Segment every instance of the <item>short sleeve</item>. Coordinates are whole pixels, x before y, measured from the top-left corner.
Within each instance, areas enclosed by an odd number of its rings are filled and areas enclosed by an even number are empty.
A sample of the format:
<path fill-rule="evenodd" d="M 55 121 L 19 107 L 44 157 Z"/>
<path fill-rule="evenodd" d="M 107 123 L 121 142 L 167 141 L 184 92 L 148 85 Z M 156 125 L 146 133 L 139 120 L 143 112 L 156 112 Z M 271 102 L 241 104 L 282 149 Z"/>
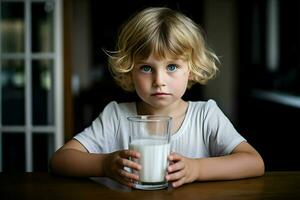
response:
<path fill-rule="evenodd" d="M 231 153 L 237 145 L 246 140 L 237 132 L 233 125 L 220 109 L 214 100 L 209 100 L 205 106 L 205 113 L 204 128 L 206 129 L 205 133 L 206 133 L 205 139 L 211 156 L 218 156 L 227 155 Z"/>
<path fill-rule="evenodd" d="M 91 153 L 107 153 L 112 151 L 115 147 L 115 135 L 118 129 L 119 124 L 117 123 L 119 122 L 118 118 L 119 118 L 117 110 L 117 103 L 113 101 L 106 106 L 102 112 L 92 123 L 89 127 L 85 128 L 82 132 L 77 134 L 74 138 L 78 141 Z"/>

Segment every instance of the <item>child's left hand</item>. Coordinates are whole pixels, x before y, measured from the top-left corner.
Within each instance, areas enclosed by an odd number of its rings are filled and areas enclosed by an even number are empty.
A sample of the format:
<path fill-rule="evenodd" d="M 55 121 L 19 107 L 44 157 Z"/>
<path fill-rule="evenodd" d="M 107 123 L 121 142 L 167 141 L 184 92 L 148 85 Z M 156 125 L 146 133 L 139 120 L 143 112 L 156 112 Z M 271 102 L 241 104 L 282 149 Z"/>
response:
<path fill-rule="evenodd" d="M 172 186 L 175 188 L 180 186 L 186 183 L 194 182 L 197 178 L 197 174 L 195 160 L 185 157 L 176 153 L 171 153 L 168 157 L 170 164 L 167 169 L 168 175 L 166 176 L 166 180 L 170 182 L 172 182 Z"/>

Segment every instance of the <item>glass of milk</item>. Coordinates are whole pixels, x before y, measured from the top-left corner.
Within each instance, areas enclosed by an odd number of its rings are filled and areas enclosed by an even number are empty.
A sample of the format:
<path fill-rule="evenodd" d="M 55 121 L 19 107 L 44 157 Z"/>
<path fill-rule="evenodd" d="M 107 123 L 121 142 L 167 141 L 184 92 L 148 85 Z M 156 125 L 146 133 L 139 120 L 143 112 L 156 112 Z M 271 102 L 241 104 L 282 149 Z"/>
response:
<path fill-rule="evenodd" d="M 131 171 L 139 176 L 139 181 L 134 183 L 134 188 L 146 190 L 153 190 L 165 188 L 169 185 L 165 179 L 167 171 L 168 161 L 167 157 L 170 153 L 170 140 L 171 117 L 166 116 L 146 115 L 142 115 L 138 116 L 128 117 L 129 122 L 130 126 L 130 130 L 129 149 L 138 151 L 141 155 L 139 159 L 132 159 L 141 165 L 142 169 L 138 171 L 133 170 Z"/>

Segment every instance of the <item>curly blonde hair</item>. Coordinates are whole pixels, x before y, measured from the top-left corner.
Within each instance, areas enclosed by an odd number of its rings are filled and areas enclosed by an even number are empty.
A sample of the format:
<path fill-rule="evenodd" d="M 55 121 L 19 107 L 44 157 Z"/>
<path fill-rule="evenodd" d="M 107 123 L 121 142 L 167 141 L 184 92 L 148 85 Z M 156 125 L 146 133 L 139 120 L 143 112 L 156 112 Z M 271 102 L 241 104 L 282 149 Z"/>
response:
<path fill-rule="evenodd" d="M 203 36 L 201 27 L 199 26 L 184 14 L 165 7 L 150 7 L 139 12 L 128 20 L 129 21 L 122 26 L 118 38 L 116 51 L 105 51 L 108 55 L 109 67 L 117 84 L 127 91 L 133 91 L 135 90 L 130 72 L 137 61 L 148 58 L 152 53 L 160 58 L 164 58 L 168 57 L 184 59 L 188 62 L 189 69 L 191 74 L 191 79 L 188 84 L 188 89 L 195 83 L 205 84 L 209 80 L 215 76 L 218 69 L 216 63 L 219 62 L 218 57 L 207 46 Z"/>

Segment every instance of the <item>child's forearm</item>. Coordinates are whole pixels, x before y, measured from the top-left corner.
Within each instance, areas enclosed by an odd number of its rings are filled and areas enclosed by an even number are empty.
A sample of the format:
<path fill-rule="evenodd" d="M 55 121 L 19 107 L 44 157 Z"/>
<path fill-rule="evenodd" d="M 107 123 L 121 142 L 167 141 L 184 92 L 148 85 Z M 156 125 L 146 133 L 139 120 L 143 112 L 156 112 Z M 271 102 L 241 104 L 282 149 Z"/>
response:
<path fill-rule="evenodd" d="M 69 176 L 85 177 L 96 176 L 104 176 L 104 166 L 105 160 L 108 155 L 109 154 L 95 154 L 83 152 L 73 149 L 63 149 L 58 151 L 57 151 L 52 158 L 50 162 L 50 170 L 54 173 Z"/>
<path fill-rule="evenodd" d="M 246 152 L 237 152 L 239 153 L 234 153 L 226 156 L 206 158 L 198 159 L 194 160 L 197 173 L 197 180 L 201 181 L 216 180 L 230 180 L 251 177 L 260 176 L 264 174 L 264 164 L 262 158 L 257 154 L 250 153 Z"/>

